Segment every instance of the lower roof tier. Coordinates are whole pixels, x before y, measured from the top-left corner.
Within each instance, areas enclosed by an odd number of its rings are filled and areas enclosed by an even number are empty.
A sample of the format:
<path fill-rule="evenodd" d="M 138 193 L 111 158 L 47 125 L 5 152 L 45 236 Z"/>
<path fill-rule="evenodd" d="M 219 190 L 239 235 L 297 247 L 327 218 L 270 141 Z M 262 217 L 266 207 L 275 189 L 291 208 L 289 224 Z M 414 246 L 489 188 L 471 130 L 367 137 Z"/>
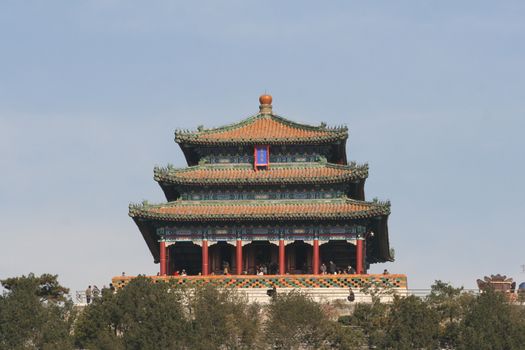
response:
<path fill-rule="evenodd" d="M 390 203 L 375 203 L 346 199 L 322 200 L 271 200 L 259 201 L 255 200 L 219 201 L 187 201 L 181 200 L 158 205 L 143 204 L 139 205 L 130 205 L 129 215 L 134 218 L 152 219 L 162 221 L 233 221 L 280 220 L 319 220 L 362 219 L 390 215 Z"/>
<path fill-rule="evenodd" d="M 366 230 L 374 233 L 366 249 L 370 250 L 369 263 L 391 261 L 393 257 L 390 252 L 387 221 L 390 213 L 390 203 L 374 203 L 348 199 L 328 200 L 274 200 L 252 201 L 245 200 L 213 201 L 189 201 L 181 200 L 158 205 L 151 205 L 146 203 L 139 205 L 130 205 L 129 215 L 133 218 L 144 238 L 153 256 L 155 262 L 159 262 L 159 228 L 184 227 L 191 224 L 222 227 L 226 225 L 235 228 L 241 228 L 247 225 L 279 225 L 284 227 L 308 224 L 318 225 L 322 222 L 340 225 L 355 223 L 360 225 L 365 224 Z M 323 239 L 340 239 L 339 235 Z"/>

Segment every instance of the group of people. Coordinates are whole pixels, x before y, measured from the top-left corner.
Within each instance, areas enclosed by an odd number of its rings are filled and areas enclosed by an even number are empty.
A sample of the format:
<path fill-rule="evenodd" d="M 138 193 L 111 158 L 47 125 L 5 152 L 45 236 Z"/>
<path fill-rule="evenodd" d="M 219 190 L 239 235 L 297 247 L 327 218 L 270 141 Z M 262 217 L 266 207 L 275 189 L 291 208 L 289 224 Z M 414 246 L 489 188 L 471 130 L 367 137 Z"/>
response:
<path fill-rule="evenodd" d="M 260 264 L 256 265 L 255 270 L 256 275 L 261 275 L 276 274 L 278 269 L 278 268 L 277 264 L 272 263 L 268 264 L 261 263 L 263 264 Z M 231 273 L 229 263 L 225 261 L 222 265 L 223 267 L 223 271 L 222 271 L 224 275 L 227 275 Z M 248 271 L 244 270 L 243 274 L 247 275 Z"/>
<path fill-rule="evenodd" d="M 321 274 L 325 275 L 326 274 L 335 274 L 333 275 L 342 274 L 355 274 L 356 270 L 350 265 L 343 269 L 337 267 L 337 266 L 333 261 L 329 261 L 328 267 L 325 263 L 321 264 L 320 268 Z"/>
<path fill-rule="evenodd" d="M 328 264 L 322 263 L 320 267 L 320 272 L 322 275 L 333 274 L 331 275 L 346 274 L 357 274 L 355 268 L 350 265 L 343 269 L 337 266 L 332 260 Z M 255 274 L 260 276 L 263 275 L 268 275 L 277 274 L 278 267 L 277 264 L 271 263 L 269 264 L 260 264 L 256 265 L 255 270 Z M 227 275 L 231 274 L 230 265 L 228 262 L 223 262 L 222 267 L 222 271 L 219 271 L 218 274 L 223 273 L 221 274 Z M 188 275 L 185 269 L 177 270 L 172 273 L 173 276 L 186 276 Z M 95 285 L 91 291 L 90 289 L 89 295 L 95 297 L 95 293 L 100 295 L 100 291 Z M 386 268 L 383 272 L 384 276 L 390 274 Z M 248 271 L 244 270 L 242 274 L 247 275 Z M 213 270 L 209 275 L 214 275 L 216 274 Z M 92 287 L 90 286 L 86 292 L 86 297 L 88 294 L 88 290 Z M 305 266 L 303 271 L 307 271 Z M 198 276 L 202 275 L 199 271 Z M 124 272 L 121 276 L 125 276 Z M 157 272 L 157 276 L 161 275 Z M 110 283 L 110 290 L 112 286 Z M 94 292 L 96 288 L 97 292 Z"/>
<path fill-rule="evenodd" d="M 86 302 L 88 304 L 90 304 L 93 300 L 98 299 L 105 290 L 109 290 L 113 293 L 115 292 L 115 288 L 112 283 L 109 283 L 109 288 L 104 285 L 102 289 L 102 292 L 96 285 L 90 286 L 92 285 L 89 285 L 85 292 Z"/>
<path fill-rule="evenodd" d="M 278 267 L 277 263 L 273 262 L 270 262 L 266 263 L 261 263 L 256 265 L 255 268 L 255 274 L 260 276 L 265 275 L 274 275 L 278 273 Z M 242 272 L 242 273 L 246 275 L 250 273 L 246 270 Z"/>
<path fill-rule="evenodd" d="M 267 275 L 268 273 L 268 268 L 266 264 L 262 264 L 257 266 L 256 267 L 256 274 L 260 276 L 261 275 Z"/>
<path fill-rule="evenodd" d="M 185 269 L 181 269 L 183 270 L 177 270 L 172 274 L 175 276 L 187 276 L 187 273 Z"/>
<path fill-rule="evenodd" d="M 355 274 L 357 273 L 355 269 L 350 265 L 349 265 L 344 269 L 338 268 L 334 262 L 330 260 L 328 266 L 324 263 L 321 264 L 320 268 L 321 274 L 325 275 L 326 274 L 335 274 L 333 275 L 342 274 Z M 390 274 L 387 269 L 384 269 L 383 274 L 383 275 L 387 275 Z"/>

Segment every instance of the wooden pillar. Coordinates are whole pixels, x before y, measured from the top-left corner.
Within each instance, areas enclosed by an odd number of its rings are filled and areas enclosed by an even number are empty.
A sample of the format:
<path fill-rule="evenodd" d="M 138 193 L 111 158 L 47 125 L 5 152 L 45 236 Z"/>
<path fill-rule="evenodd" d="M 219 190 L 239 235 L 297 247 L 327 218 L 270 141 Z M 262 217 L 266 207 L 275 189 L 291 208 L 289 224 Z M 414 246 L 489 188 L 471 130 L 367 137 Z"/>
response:
<path fill-rule="evenodd" d="M 208 274 L 209 269 L 208 262 L 208 242 L 206 239 L 202 241 L 202 270 L 201 274 L 204 276 L 207 276 Z"/>
<path fill-rule="evenodd" d="M 242 246 L 242 240 L 238 239 L 236 242 L 236 273 L 237 275 L 241 275 L 243 271 L 243 265 Z"/>
<path fill-rule="evenodd" d="M 160 244 L 160 274 L 161 276 L 165 276 L 166 274 L 166 245 L 164 241 L 161 241 Z"/>
<path fill-rule="evenodd" d="M 171 275 L 172 273 L 170 263 L 170 259 L 171 259 L 170 255 L 170 251 L 169 247 L 166 247 L 166 273 L 167 275 Z"/>
<path fill-rule="evenodd" d="M 363 248 L 362 246 L 363 254 L 363 260 L 362 258 L 363 264 L 363 274 L 367 274 L 367 263 L 366 265 L 367 257 L 367 252 L 366 254 L 367 248 L 367 242 L 365 238 L 363 241 Z"/>
<path fill-rule="evenodd" d="M 312 263 L 313 269 L 313 274 L 315 275 L 319 274 L 319 266 L 320 268 L 319 259 L 319 241 L 318 239 L 314 239 L 313 242 L 313 265 Z"/>
<path fill-rule="evenodd" d="M 359 237 L 358 237 L 356 241 L 356 273 L 359 274 L 363 274 L 363 239 Z"/>
<path fill-rule="evenodd" d="M 280 239 L 279 242 L 279 273 L 280 275 L 284 275 L 286 270 L 285 267 L 285 247 L 284 240 Z"/>

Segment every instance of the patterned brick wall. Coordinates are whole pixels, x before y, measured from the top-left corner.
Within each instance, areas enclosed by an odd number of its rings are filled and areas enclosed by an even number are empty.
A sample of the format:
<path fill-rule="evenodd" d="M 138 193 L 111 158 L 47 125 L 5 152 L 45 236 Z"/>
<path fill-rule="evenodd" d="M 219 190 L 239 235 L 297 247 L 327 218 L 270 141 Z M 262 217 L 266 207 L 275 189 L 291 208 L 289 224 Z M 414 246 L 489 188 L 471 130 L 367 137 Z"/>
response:
<path fill-rule="evenodd" d="M 407 276 L 402 274 L 388 275 L 379 274 L 377 275 L 297 275 L 275 276 L 271 275 L 263 276 L 256 276 L 252 275 L 244 276 L 147 276 L 156 282 L 165 281 L 191 287 L 209 284 L 219 287 L 248 288 L 289 288 L 352 288 L 359 289 L 365 286 L 383 288 L 407 288 Z M 114 277 L 111 281 L 116 288 L 121 288 L 126 285 L 129 281 L 136 277 L 130 276 L 128 277 Z"/>

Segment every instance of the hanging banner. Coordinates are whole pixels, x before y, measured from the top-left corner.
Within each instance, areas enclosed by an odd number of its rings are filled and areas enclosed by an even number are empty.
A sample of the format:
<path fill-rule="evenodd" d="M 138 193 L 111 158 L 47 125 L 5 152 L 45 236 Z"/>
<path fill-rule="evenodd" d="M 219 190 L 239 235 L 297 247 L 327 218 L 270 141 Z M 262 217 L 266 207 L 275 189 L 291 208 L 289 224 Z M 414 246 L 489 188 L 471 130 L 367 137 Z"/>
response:
<path fill-rule="evenodd" d="M 255 146 L 255 166 L 268 166 L 269 164 L 269 146 L 267 145 L 265 146 Z"/>

